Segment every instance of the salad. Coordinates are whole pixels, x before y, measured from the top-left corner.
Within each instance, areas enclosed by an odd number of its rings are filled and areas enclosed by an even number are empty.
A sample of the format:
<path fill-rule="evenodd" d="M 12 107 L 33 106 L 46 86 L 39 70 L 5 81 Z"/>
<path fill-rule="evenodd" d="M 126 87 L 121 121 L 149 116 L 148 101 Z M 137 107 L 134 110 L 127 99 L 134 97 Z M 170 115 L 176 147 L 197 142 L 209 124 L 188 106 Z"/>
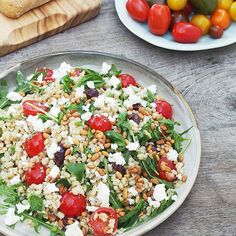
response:
<path fill-rule="evenodd" d="M 50 235 L 76 236 L 93 235 L 102 236 L 115 235 L 128 230 L 155 217 L 171 205 L 177 198 L 176 188 L 188 179 L 184 174 L 184 152 L 191 141 L 183 137 L 188 130 L 180 132 L 175 128 L 181 124 L 173 120 L 174 108 L 163 98 L 157 95 L 158 88 L 154 85 L 144 88 L 140 85 L 132 75 L 123 73 L 114 65 L 103 64 L 100 72 L 86 68 L 72 67 L 64 61 L 58 69 L 38 68 L 32 75 L 25 77 L 22 72 L 18 71 L 16 77 L 17 86 L 14 91 L 8 91 L 7 80 L 0 80 L 0 194 L 2 198 L 0 206 L 0 213 L 5 215 L 4 222 L 11 227 L 24 221 L 33 226 L 36 232 L 40 232 L 40 226 L 46 227 L 50 231 Z"/>

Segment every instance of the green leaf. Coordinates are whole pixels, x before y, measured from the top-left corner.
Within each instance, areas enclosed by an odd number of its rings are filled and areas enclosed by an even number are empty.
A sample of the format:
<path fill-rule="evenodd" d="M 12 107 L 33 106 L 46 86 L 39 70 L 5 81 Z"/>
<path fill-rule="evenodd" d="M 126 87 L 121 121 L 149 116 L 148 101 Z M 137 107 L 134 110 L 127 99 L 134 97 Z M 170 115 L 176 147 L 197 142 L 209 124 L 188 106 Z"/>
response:
<path fill-rule="evenodd" d="M 61 83 L 63 87 L 63 91 L 67 93 L 68 94 L 70 94 L 72 91 L 73 85 L 74 87 L 74 81 L 68 76 L 70 75 L 67 75 L 63 77 L 60 79 L 60 85 Z"/>
<path fill-rule="evenodd" d="M 18 85 L 18 87 L 19 87 L 25 84 L 25 79 L 23 73 L 21 71 L 17 71 L 16 80 L 16 81 Z"/>
<path fill-rule="evenodd" d="M 108 73 L 109 78 L 110 77 L 115 76 L 119 76 L 121 74 L 121 70 L 118 70 L 116 66 L 117 65 L 112 64 L 111 68 Z"/>
<path fill-rule="evenodd" d="M 56 186 L 58 187 L 63 186 L 67 188 L 70 188 L 71 184 L 70 183 L 66 178 L 64 178 L 60 179 L 58 182 L 57 180 Z"/>
<path fill-rule="evenodd" d="M 149 90 L 147 90 L 147 97 L 145 97 L 145 100 L 150 103 L 153 103 L 155 99 L 155 97 L 153 93 Z"/>
<path fill-rule="evenodd" d="M 1 127 L 0 129 L 0 137 L 2 137 L 3 133 L 3 129 Z"/>
<path fill-rule="evenodd" d="M 66 167 L 69 172 L 76 177 L 77 180 L 80 181 L 84 178 L 85 174 L 85 168 L 86 170 L 85 163 L 68 163 Z"/>
<path fill-rule="evenodd" d="M 65 108 L 67 111 L 70 110 L 75 110 L 79 112 L 80 114 L 84 114 L 86 112 L 83 110 L 83 106 L 85 105 L 83 101 L 82 101 L 78 104 L 73 104 L 69 105 Z"/>
<path fill-rule="evenodd" d="M 4 155 L 4 153 L 0 153 L 0 157 L 1 159 Z"/>
<path fill-rule="evenodd" d="M 96 88 L 102 87 L 105 83 L 105 81 L 98 73 L 94 72 L 90 73 L 89 73 L 85 75 L 81 78 L 77 84 L 77 87 L 79 87 L 83 85 L 86 86 L 87 82 L 89 81 L 93 81 Z"/>
<path fill-rule="evenodd" d="M 0 109 L 2 109 L 9 105 L 9 100 L 7 99 L 8 89 L 7 81 L 5 80 L 0 80 Z"/>
<path fill-rule="evenodd" d="M 39 114 L 38 117 L 39 118 L 44 122 L 48 121 L 46 120 L 50 120 L 52 119 L 45 114 Z"/>
<path fill-rule="evenodd" d="M 9 151 L 10 155 L 14 155 L 16 151 L 16 145 L 12 145 L 9 149 Z"/>
<path fill-rule="evenodd" d="M 43 211 L 44 207 L 43 203 L 43 199 L 40 197 L 35 195 L 31 195 L 29 198 L 30 207 L 31 211 L 35 212 L 42 211 Z"/>
<path fill-rule="evenodd" d="M 124 228 L 132 226 L 139 218 L 138 215 L 139 217 L 139 215 L 143 210 L 146 206 L 146 204 L 144 200 L 142 198 L 137 205 L 130 211 L 124 216 L 120 217 L 119 220 L 119 224 L 118 228 Z"/>
<path fill-rule="evenodd" d="M 0 196 L 3 196 L 4 198 L 4 202 L 10 204 L 10 205 L 14 205 L 18 203 L 19 201 L 19 197 L 17 192 L 19 187 L 22 184 L 19 184 L 11 186 L 7 186 L 4 182 L 4 181 L 0 179 Z"/>
<path fill-rule="evenodd" d="M 126 146 L 125 141 L 125 140 L 122 135 L 118 133 L 113 130 L 105 132 L 105 136 L 109 139 L 110 139 L 112 143 L 116 143 L 118 146 L 119 147 L 124 147 Z"/>

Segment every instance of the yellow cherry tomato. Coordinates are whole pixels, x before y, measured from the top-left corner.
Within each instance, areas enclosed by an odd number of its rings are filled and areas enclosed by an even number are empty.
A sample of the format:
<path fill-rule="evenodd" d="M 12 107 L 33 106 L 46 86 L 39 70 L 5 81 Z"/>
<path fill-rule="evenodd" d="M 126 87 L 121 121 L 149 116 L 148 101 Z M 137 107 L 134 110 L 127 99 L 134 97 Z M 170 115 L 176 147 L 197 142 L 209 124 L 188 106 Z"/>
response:
<path fill-rule="evenodd" d="M 218 9 L 223 9 L 227 11 L 229 11 L 230 8 L 233 2 L 233 0 L 218 0 L 217 10 Z"/>
<path fill-rule="evenodd" d="M 179 11 L 183 9 L 184 9 L 187 4 L 187 0 L 167 0 L 167 3 L 171 10 L 175 11 Z"/>
<path fill-rule="evenodd" d="M 194 15 L 191 20 L 191 23 L 200 29 L 201 29 L 201 30 L 204 35 L 207 34 L 211 25 L 211 21 L 209 20 L 207 16 L 199 14 L 198 15 Z"/>
<path fill-rule="evenodd" d="M 234 2 L 231 6 L 229 12 L 231 17 L 233 21 L 236 21 L 236 2 Z"/>

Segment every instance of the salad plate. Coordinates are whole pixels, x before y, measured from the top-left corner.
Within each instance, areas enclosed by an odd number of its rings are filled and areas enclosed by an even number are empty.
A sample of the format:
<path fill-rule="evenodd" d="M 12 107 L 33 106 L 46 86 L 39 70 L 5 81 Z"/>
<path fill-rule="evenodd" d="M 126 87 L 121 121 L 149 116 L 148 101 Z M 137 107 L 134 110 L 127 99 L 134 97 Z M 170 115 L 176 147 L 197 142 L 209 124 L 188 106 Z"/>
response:
<path fill-rule="evenodd" d="M 211 49 L 218 48 L 232 44 L 236 42 L 236 23 L 232 23 L 228 29 L 224 31 L 223 37 L 219 39 L 213 39 L 209 36 L 205 36 L 201 37 L 199 41 L 195 43 L 188 44 L 178 43 L 174 41 L 170 32 L 169 32 L 163 36 L 157 36 L 151 33 L 148 28 L 147 24 L 137 22 L 130 17 L 126 9 L 126 4 L 127 0 L 115 0 L 115 5 L 117 13 L 121 21 L 127 29 L 140 38 L 156 46 L 161 47 L 167 49 L 181 51 L 197 51 Z"/>
<path fill-rule="evenodd" d="M 105 61 L 107 65 L 116 65 L 116 67 L 124 73 L 131 74 L 141 86 L 148 87 L 152 85 L 156 85 L 158 96 L 165 98 L 173 107 L 173 119 L 181 124 L 176 130 L 180 133 L 187 129 L 188 131 L 183 138 L 190 140 L 184 153 L 184 173 L 187 177 L 184 182 L 176 188 L 176 197 L 172 204 L 162 212 L 149 220 L 132 227 L 127 231 L 120 231 L 115 235 L 124 236 L 133 236 L 142 235 L 160 224 L 175 212 L 182 204 L 188 195 L 196 179 L 200 162 L 201 154 L 201 146 L 200 135 L 194 115 L 190 107 L 182 95 L 165 79 L 160 75 L 147 67 L 125 58 L 103 53 L 84 51 L 67 51 L 42 56 L 34 58 L 18 64 L 1 73 L 0 76 L 0 80 L 4 79 L 7 80 L 11 91 L 16 88 L 16 84 L 15 80 L 17 71 L 22 71 L 26 77 L 35 72 L 35 68 L 50 68 L 54 70 L 59 67 L 63 62 L 69 64 L 74 68 L 79 66 L 79 68 L 89 68 L 88 73 L 92 70 L 97 71 L 101 71 L 101 66 Z M 2 215 L 0 218 L 0 232 L 6 235 L 13 236 L 26 236 L 39 235 L 25 222 L 18 222 L 13 229 L 5 225 L 4 220 L 6 223 L 6 216 Z M 40 235 L 50 235 L 50 232 L 46 228 L 42 227 L 40 230 Z"/>

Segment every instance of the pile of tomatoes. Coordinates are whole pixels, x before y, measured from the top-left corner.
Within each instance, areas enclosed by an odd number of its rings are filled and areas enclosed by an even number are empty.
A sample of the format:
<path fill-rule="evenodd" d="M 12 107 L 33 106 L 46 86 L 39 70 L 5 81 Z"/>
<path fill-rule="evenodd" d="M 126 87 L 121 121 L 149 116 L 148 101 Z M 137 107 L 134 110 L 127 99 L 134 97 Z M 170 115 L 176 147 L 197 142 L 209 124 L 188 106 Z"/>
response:
<path fill-rule="evenodd" d="M 225 29 L 227 29 L 231 24 L 231 20 L 236 21 L 236 1 L 230 0 L 158 0 L 128 0 L 126 4 L 126 8 L 130 16 L 135 20 L 143 23 L 148 22 L 150 32 L 156 35 L 161 36 L 165 34 L 169 31 L 171 31 L 174 41 L 181 43 L 195 43 L 204 35 L 208 34 L 213 38 L 217 39 L 222 37 Z"/>

